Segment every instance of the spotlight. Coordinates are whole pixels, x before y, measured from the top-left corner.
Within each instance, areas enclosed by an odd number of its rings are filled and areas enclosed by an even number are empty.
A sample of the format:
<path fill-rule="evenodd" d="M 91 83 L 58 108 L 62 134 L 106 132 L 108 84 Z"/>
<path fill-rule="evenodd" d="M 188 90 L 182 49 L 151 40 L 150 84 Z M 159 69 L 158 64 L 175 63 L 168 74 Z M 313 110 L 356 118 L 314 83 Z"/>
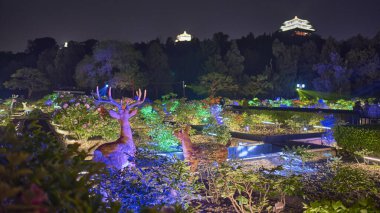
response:
<path fill-rule="evenodd" d="M 104 86 L 107 88 L 110 86 L 107 84 Z"/>
<path fill-rule="evenodd" d="M 302 89 L 305 88 L 305 84 L 298 84 L 300 83 L 296 84 L 296 88 L 298 89 Z"/>

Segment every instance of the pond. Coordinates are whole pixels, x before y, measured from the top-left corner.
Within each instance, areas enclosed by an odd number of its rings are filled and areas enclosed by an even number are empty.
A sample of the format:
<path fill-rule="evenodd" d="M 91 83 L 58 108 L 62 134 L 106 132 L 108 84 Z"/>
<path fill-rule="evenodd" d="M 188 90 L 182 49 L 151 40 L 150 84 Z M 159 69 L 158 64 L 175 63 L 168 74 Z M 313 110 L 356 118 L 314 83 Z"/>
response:
<path fill-rule="evenodd" d="M 283 146 L 276 144 L 269 143 L 265 143 L 261 141 L 253 141 L 234 138 L 232 143 L 230 147 L 228 147 L 228 155 L 227 160 L 234 160 L 238 159 L 243 160 L 251 160 L 263 158 L 271 156 L 280 155 L 285 147 L 285 145 Z M 171 157 L 175 156 L 179 159 L 184 160 L 183 154 L 180 150 L 176 152 L 172 152 L 160 153 L 158 154 L 166 156 L 171 156 Z"/>

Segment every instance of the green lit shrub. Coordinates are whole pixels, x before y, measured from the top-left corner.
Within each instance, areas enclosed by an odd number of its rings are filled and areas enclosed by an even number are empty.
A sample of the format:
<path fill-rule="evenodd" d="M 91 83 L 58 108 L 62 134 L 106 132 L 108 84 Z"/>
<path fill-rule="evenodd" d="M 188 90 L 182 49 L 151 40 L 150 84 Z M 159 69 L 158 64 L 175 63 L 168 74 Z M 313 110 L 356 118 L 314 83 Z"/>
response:
<path fill-rule="evenodd" d="M 8 125 L 9 121 L 9 114 L 8 110 L 4 109 L 1 109 L 0 107 L 0 126 L 4 126 Z"/>
<path fill-rule="evenodd" d="M 196 101 L 192 101 L 188 102 L 184 102 L 180 104 L 180 105 L 173 114 L 175 121 L 179 123 L 185 123 L 195 125 L 206 124 L 208 119 L 211 115 L 210 111 L 209 106 L 202 102 Z"/>
<path fill-rule="evenodd" d="M 354 155 L 355 152 L 360 151 L 365 149 L 371 152 L 374 157 L 380 157 L 380 125 L 376 125 L 374 126 L 339 126 L 335 127 L 334 132 L 334 137 L 337 142 L 338 146 L 342 148 L 348 152 Z"/>
<path fill-rule="evenodd" d="M 78 140 L 87 140 L 92 137 L 99 136 L 108 141 L 117 139 L 119 135 L 119 124 L 117 120 L 112 118 L 108 116 L 102 116 L 98 113 L 97 109 L 90 100 L 78 100 L 74 99 L 73 103 L 62 103 L 62 109 L 55 111 L 53 119 L 54 123 L 58 124 L 60 129 L 67 130 L 71 134 Z"/>
<path fill-rule="evenodd" d="M 318 131 L 318 129 L 314 129 L 313 126 L 320 125 L 320 121 L 324 119 L 323 114 L 316 113 L 300 112 L 281 111 L 269 110 L 248 110 L 239 114 L 231 111 L 227 111 L 223 112 L 223 115 L 225 123 L 230 129 L 232 131 L 245 132 L 249 132 L 253 134 L 260 134 L 265 135 L 272 134 L 299 133 L 304 131 L 304 127 L 306 127 L 308 131 Z"/>
<path fill-rule="evenodd" d="M 328 200 L 318 201 L 311 202 L 309 205 L 305 204 L 304 205 L 304 209 L 305 209 L 304 213 L 327 213 L 332 212 L 349 213 L 353 213 L 372 212 L 376 212 L 380 211 L 376 208 L 372 202 L 366 199 L 362 199 L 350 207 L 345 206 L 341 201 L 332 201 Z"/>
<path fill-rule="evenodd" d="M 216 143 L 220 144 L 225 145 L 230 141 L 231 137 L 230 131 L 228 127 L 224 125 L 220 125 L 212 118 L 208 119 L 210 120 L 209 124 L 205 125 L 203 128 L 202 133 L 206 135 L 215 137 L 216 141 Z"/>
<path fill-rule="evenodd" d="M 149 129 L 148 134 L 152 139 L 152 140 L 158 143 L 158 149 L 162 151 L 172 151 L 177 149 L 175 149 L 179 144 L 179 143 L 178 139 L 174 136 L 173 132 L 173 128 L 166 124 L 157 124 L 153 126 L 152 126 L 150 130 Z"/>
<path fill-rule="evenodd" d="M 173 132 L 173 128 L 170 124 L 166 123 L 165 124 L 163 118 L 156 110 L 155 111 L 151 105 L 148 105 L 143 107 L 140 111 L 140 116 L 141 118 L 145 123 L 148 128 L 147 134 L 157 145 L 158 150 L 165 151 L 171 151 L 175 150 L 175 147 L 179 145 L 179 143 L 178 139 L 174 136 Z"/>

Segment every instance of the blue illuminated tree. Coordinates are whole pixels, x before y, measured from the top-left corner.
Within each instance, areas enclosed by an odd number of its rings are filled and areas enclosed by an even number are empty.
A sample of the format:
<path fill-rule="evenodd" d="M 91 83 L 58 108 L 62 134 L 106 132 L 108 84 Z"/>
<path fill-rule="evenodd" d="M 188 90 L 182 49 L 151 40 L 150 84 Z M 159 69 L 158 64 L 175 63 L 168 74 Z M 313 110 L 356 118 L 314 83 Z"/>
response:
<path fill-rule="evenodd" d="M 316 90 L 324 92 L 336 93 L 340 95 L 346 94 L 350 94 L 351 87 L 350 83 L 351 71 L 346 69 L 343 64 L 342 60 L 339 54 L 335 52 L 330 53 L 330 58 L 329 62 L 316 64 L 313 68 L 317 73 L 318 77 L 313 80 L 313 85 Z"/>

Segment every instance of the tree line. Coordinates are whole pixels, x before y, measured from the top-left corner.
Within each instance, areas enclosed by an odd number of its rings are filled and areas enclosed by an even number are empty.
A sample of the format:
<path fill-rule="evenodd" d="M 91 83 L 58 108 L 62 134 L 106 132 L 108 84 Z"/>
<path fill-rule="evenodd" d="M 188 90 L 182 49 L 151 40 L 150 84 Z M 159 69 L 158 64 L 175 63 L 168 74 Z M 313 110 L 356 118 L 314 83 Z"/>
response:
<path fill-rule="evenodd" d="M 345 40 L 339 41 L 331 37 L 325 39 L 316 34 L 308 37 L 294 36 L 279 32 L 255 36 L 251 33 L 238 39 L 232 39 L 226 34 L 220 32 L 214 34 L 212 38 L 203 40 L 195 38 L 189 42 L 175 42 L 172 37 L 164 41 L 157 39 L 148 42 L 134 43 L 113 40 L 99 41 L 91 39 L 83 42 L 70 41 L 65 45 L 59 45 L 52 37 L 40 38 L 28 41 L 26 50 L 20 53 L 0 52 L 0 88 L 2 96 L 9 96 L 11 90 L 20 89 L 29 97 L 56 89 L 77 89 L 90 91 L 98 85 L 103 86 L 107 84 L 118 89 L 123 94 L 131 94 L 138 88 L 148 88 L 151 98 L 158 98 L 162 95 L 172 92 L 180 94 L 185 90 L 187 96 L 193 97 L 222 95 L 235 98 L 248 97 L 259 97 L 263 98 L 284 97 L 290 98 L 296 95 L 295 87 L 297 83 L 305 84 L 307 89 L 344 96 L 372 96 L 379 92 L 380 76 L 380 32 L 371 39 L 358 35 Z"/>

